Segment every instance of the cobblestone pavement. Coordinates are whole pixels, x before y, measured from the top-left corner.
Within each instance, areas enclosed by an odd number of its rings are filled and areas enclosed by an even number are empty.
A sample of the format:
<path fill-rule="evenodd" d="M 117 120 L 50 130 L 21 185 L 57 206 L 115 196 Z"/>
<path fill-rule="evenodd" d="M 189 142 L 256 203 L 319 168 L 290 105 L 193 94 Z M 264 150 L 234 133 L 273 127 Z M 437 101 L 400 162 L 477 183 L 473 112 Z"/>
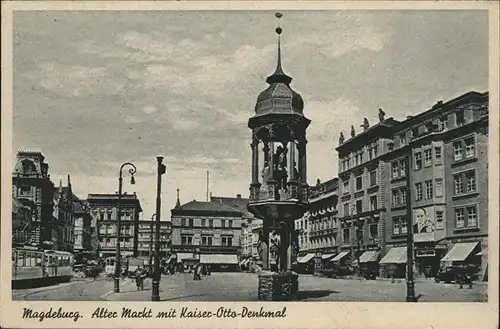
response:
<path fill-rule="evenodd" d="M 257 274 L 241 273 L 212 273 L 212 275 L 205 277 L 200 281 L 194 281 L 191 274 L 180 274 L 162 277 L 160 288 L 160 300 L 165 301 L 257 301 L 257 289 L 258 279 Z M 392 283 L 388 281 L 368 281 L 320 278 L 309 275 L 299 275 L 300 301 L 386 301 L 390 302 L 405 301 L 406 293 L 406 286 L 404 282 Z M 113 293 L 113 281 L 100 278 L 94 282 L 90 280 L 73 282 L 56 286 L 29 290 L 13 291 L 13 300 L 70 300 L 81 301 L 85 300 L 134 301 L 151 301 L 151 279 L 146 279 L 143 291 L 138 291 L 133 280 L 126 280 L 121 282 L 121 292 L 117 294 Z M 466 285 L 463 290 L 453 284 L 435 283 L 431 281 L 424 281 L 415 283 L 415 290 L 420 302 L 473 302 L 486 301 L 487 284 L 475 284 L 471 290 Z"/>

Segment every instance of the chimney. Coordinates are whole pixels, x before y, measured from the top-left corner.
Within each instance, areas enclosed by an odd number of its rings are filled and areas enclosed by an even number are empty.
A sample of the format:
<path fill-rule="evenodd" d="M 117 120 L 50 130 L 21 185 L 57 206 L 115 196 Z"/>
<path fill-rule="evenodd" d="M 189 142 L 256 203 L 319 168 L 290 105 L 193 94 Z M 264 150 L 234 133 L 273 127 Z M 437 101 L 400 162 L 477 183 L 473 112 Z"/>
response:
<path fill-rule="evenodd" d="M 237 194 L 237 198 L 240 199 L 241 199 L 241 194 Z"/>

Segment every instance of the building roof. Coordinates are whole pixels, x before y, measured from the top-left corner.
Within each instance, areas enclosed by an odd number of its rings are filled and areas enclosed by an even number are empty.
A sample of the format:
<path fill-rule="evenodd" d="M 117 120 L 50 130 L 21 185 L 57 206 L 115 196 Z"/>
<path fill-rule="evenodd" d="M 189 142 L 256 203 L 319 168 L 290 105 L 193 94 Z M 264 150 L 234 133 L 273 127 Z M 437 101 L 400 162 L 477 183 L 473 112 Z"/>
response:
<path fill-rule="evenodd" d="M 324 194 L 335 191 L 338 187 L 338 178 L 333 178 L 325 182 L 310 187 L 310 197 L 313 198 L 318 196 L 322 194 Z"/>
<path fill-rule="evenodd" d="M 173 209 L 172 210 L 172 214 L 177 214 L 185 212 L 208 213 L 215 213 L 232 215 L 236 216 L 240 216 L 244 213 L 236 208 L 227 205 L 219 201 L 212 201 L 206 202 L 194 200 Z"/>
<path fill-rule="evenodd" d="M 113 194 L 88 194 L 87 199 L 88 204 L 94 204 L 96 203 L 101 204 L 105 204 L 109 203 L 110 204 L 114 203 L 118 201 L 118 193 Z M 125 193 L 122 194 L 121 199 L 122 204 L 135 204 L 139 211 L 142 212 L 142 208 L 139 200 L 135 192 L 133 194 L 129 194 Z"/>
<path fill-rule="evenodd" d="M 249 199 L 245 198 L 241 198 L 241 195 L 238 195 L 236 198 L 232 197 L 212 197 L 211 195 L 211 201 L 218 202 L 219 202 L 236 209 L 242 212 L 244 217 L 248 218 L 252 218 L 255 216 L 247 210 L 247 206 L 249 202 Z"/>

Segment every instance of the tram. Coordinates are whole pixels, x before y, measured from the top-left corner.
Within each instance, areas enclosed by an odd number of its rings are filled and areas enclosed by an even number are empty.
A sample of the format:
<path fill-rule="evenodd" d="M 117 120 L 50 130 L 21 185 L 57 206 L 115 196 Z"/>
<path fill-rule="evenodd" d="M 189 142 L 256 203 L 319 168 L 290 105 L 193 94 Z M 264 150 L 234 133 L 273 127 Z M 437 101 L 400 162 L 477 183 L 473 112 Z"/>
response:
<path fill-rule="evenodd" d="M 73 254 L 64 251 L 48 250 L 43 251 L 26 249 L 14 249 L 12 252 L 12 281 L 13 287 L 22 285 L 31 284 L 66 282 L 71 280 L 73 276 L 73 265 L 74 261 Z"/>
<path fill-rule="evenodd" d="M 121 260 L 120 275 L 124 270 L 127 274 L 127 275 L 136 271 L 138 267 L 144 268 L 145 262 L 143 259 L 131 257 L 122 257 Z M 105 272 L 107 276 L 113 276 L 115 272 L 115 256 L 111 257 L 107 257 L 105 260 Z"/>

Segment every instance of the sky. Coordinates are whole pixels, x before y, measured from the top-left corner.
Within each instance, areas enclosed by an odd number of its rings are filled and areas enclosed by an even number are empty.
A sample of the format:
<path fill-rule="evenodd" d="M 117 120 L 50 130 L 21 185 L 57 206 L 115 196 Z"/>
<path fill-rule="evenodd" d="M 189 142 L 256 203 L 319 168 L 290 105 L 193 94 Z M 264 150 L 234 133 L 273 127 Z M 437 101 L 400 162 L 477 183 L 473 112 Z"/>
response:
<path fill-rule="evenodd" d="M 125 169 L 123 192 L 137 192 L 143 209 L 143 218 L 150 218 L 155 211 L 156 197 L 156 156 L 162 155 L 167 168 L 162 184 L 162 218 L 168 220 L 176 201 L 176 188 L 180 189 L 180 203 L 206 199 L 206 172 L 210 171 L 210 190 L 214 196 L 248 196 L 251 177 L 251 132 L 246 123 L 253 114 L 257 95 L 268 87 L 264 79 L 275 70 L 277 54 L 276 19 L 272 11 L 24 11 L 14 13 L 13 160 L 18 149 L 40 150 L 46 158 L 52 179 L 56 185 L 70 173 L 74 193 L 84 200 L 89 193 L 115 193 L 118 189 L 118 174 L 121 163 L 132 162 L 137 166 L 136 184 L 131 186 Z M 290 87 L 302 95 L 305 103 L 304 115 L 313 121 L 308 129 L 308 182 L 313 185 L 318 177 L 323 181 L 336 177 L 338 164 L 335 148 L 341 131 L 347 136 L 352 124 L 359 132 L 364 116 L 373 124 L 378 121 L 378 108 L 383 108 L 387 116 L 400 120 L 428 109 L 439 100 L 446 101 L 472 90 L 480 92 L 488 91 L 488 12 L 474 11 L 286 11 L 281 19 L 283 71 L 294 78 Z"/>

